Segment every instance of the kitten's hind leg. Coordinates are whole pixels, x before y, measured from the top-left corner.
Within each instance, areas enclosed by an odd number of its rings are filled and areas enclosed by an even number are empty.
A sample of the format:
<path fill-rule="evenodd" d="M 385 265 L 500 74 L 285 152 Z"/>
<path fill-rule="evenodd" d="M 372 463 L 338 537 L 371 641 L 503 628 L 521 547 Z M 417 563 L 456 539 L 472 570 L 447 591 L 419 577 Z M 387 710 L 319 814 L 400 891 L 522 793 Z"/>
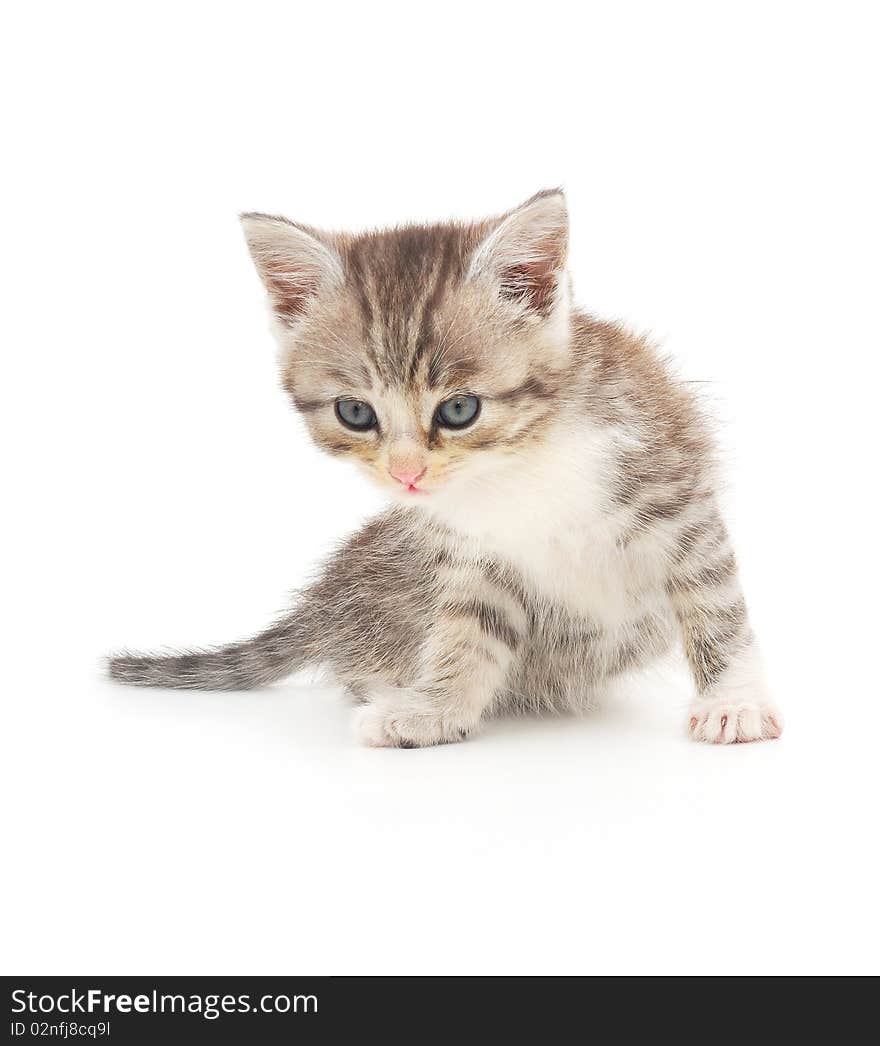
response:
<path fill-rule="evenodd" d="M 474 600 L 442 606 L 422 652 L 420 669 L 412 685 L 406 687 L 380 686 L 368 689 L 366 703 L 354 711 L 355 731 L 362 742 L 373 747 L 421 747 L 463 740 L 478 727 L 483 716 L 504 684 L 521 638 L 520 624 L 496 606 Z"/>

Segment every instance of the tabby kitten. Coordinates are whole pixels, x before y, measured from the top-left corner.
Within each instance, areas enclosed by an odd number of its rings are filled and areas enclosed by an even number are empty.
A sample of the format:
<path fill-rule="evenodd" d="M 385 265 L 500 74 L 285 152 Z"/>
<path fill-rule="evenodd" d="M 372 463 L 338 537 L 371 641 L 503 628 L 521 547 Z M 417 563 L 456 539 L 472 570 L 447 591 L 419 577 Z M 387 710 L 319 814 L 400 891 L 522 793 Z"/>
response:
<path fill-rule="evenodd" d="M 242 218 L 251 255 L 269 293 L 281 355 L 282 381 L 319 447 L 358 462 L 388 493 L 394 505 L 341 546 L 289 613 L 257 637 L 218 648 L 170 656 L 117 656 L 109 662 L 111 677 L 127 683 L 181 688 L 234 689 L 262 686 L 309 665 L 328 668 L 356 700 L 355 723 L 360 740 L 372 746 L 414 747 L 464 739 L 491 714 L 510 709 L 576 709 L 591 705 L 609 678 L 647 663 L 680 639 L 696 685 L 687 725 L 694 740 L 726 743 L 778 737 L 782 722 L 765 690 L 731 545 L 717 507 L 715 459 L 707 427 L 688 391 L 671 378 L 649 342 L 573 307 L 566 267 L 568 220 L 563 193 L 545 190 L 506 215 L 475 223 L 405 227 L 359 235 L 330 233 L 254 212 Z"/>

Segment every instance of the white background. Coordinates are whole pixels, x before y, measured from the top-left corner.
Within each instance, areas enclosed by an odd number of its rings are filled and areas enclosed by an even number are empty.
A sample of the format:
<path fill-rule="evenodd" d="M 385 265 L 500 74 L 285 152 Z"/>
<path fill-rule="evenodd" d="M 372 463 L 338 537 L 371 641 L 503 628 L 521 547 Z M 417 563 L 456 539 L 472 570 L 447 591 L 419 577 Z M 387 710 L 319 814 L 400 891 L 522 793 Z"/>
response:
<path fill-rule="evenodd" d="M 20 5 L 6 17 L 0 65 L 4 101 L 2 267 L 3 581 L 4 973 L 677 972 L 877 972 L 877 546 L 878 206 L 876 29 L 869 3 L 507 3 Z M 110 648 L 221 642 L 261 628 L 326 552 L 380 503 L 358 477 L 314 452 L 277 385 L 263 297 L 237 226 L 237 211 L 257 208 L 332 227 L 494 213 L 556 183 L 569 190 L 576 296 L 591 309 L 654 331 L 715 406 L 729 468 L 728 515 L 771 679 L 789 724 L 780 742 L 721 749 L 693 744 L 682 734 L 689 684 L 674 664 L 628 684 L 606 709 L 586 719 L 500 722 L 468 744 L 416 752 L 357 748 L 340 695 L 299 681 L 254 694 L 193 694 L 117 688 L 100 678 L 99 657 Z"/>

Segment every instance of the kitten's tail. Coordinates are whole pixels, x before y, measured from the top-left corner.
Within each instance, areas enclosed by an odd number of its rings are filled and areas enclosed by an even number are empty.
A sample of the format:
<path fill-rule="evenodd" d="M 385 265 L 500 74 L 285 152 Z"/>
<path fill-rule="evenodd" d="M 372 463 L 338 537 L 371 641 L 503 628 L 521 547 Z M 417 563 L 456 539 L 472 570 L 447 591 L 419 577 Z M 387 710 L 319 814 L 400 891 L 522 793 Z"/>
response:
<path fill-rule="evenodd" d="M 249 639 L 212 649 L 170 654 L 146 655 L 122 653 L 106 659 L 107 672 L 112 679 L 132 685 L 209 690 L 235 690 L 256 688 L 281 679 L 315 661 L 301 615 L 294 613 L 283 618 L 270 628 Z"/>

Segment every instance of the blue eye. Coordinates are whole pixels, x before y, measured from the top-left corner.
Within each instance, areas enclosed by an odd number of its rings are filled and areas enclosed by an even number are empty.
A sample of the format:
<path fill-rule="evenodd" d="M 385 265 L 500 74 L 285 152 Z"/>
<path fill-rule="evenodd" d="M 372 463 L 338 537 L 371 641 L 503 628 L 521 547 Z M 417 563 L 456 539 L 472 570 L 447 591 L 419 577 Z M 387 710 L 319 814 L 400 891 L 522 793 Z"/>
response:
<path fill-rule="evenodd" d="M 466 427 L 474 422 L 480 413 L 481 402 L 478 396 L 463 394 L 454 397 L 441 403 L 437 409 L 436 416 L 436 423 L 442 426 L 453 429 L 460 429 Z"/>
<path fill-rule="evenodd" d="M 363 401 L 352 399 L 340 399 L 335 402 L 335 412 L 338 419 L 345 427 L 358 431 L 364 431 L 375 427 L 377 419 L 375 413 L 370 405 Z"/>

